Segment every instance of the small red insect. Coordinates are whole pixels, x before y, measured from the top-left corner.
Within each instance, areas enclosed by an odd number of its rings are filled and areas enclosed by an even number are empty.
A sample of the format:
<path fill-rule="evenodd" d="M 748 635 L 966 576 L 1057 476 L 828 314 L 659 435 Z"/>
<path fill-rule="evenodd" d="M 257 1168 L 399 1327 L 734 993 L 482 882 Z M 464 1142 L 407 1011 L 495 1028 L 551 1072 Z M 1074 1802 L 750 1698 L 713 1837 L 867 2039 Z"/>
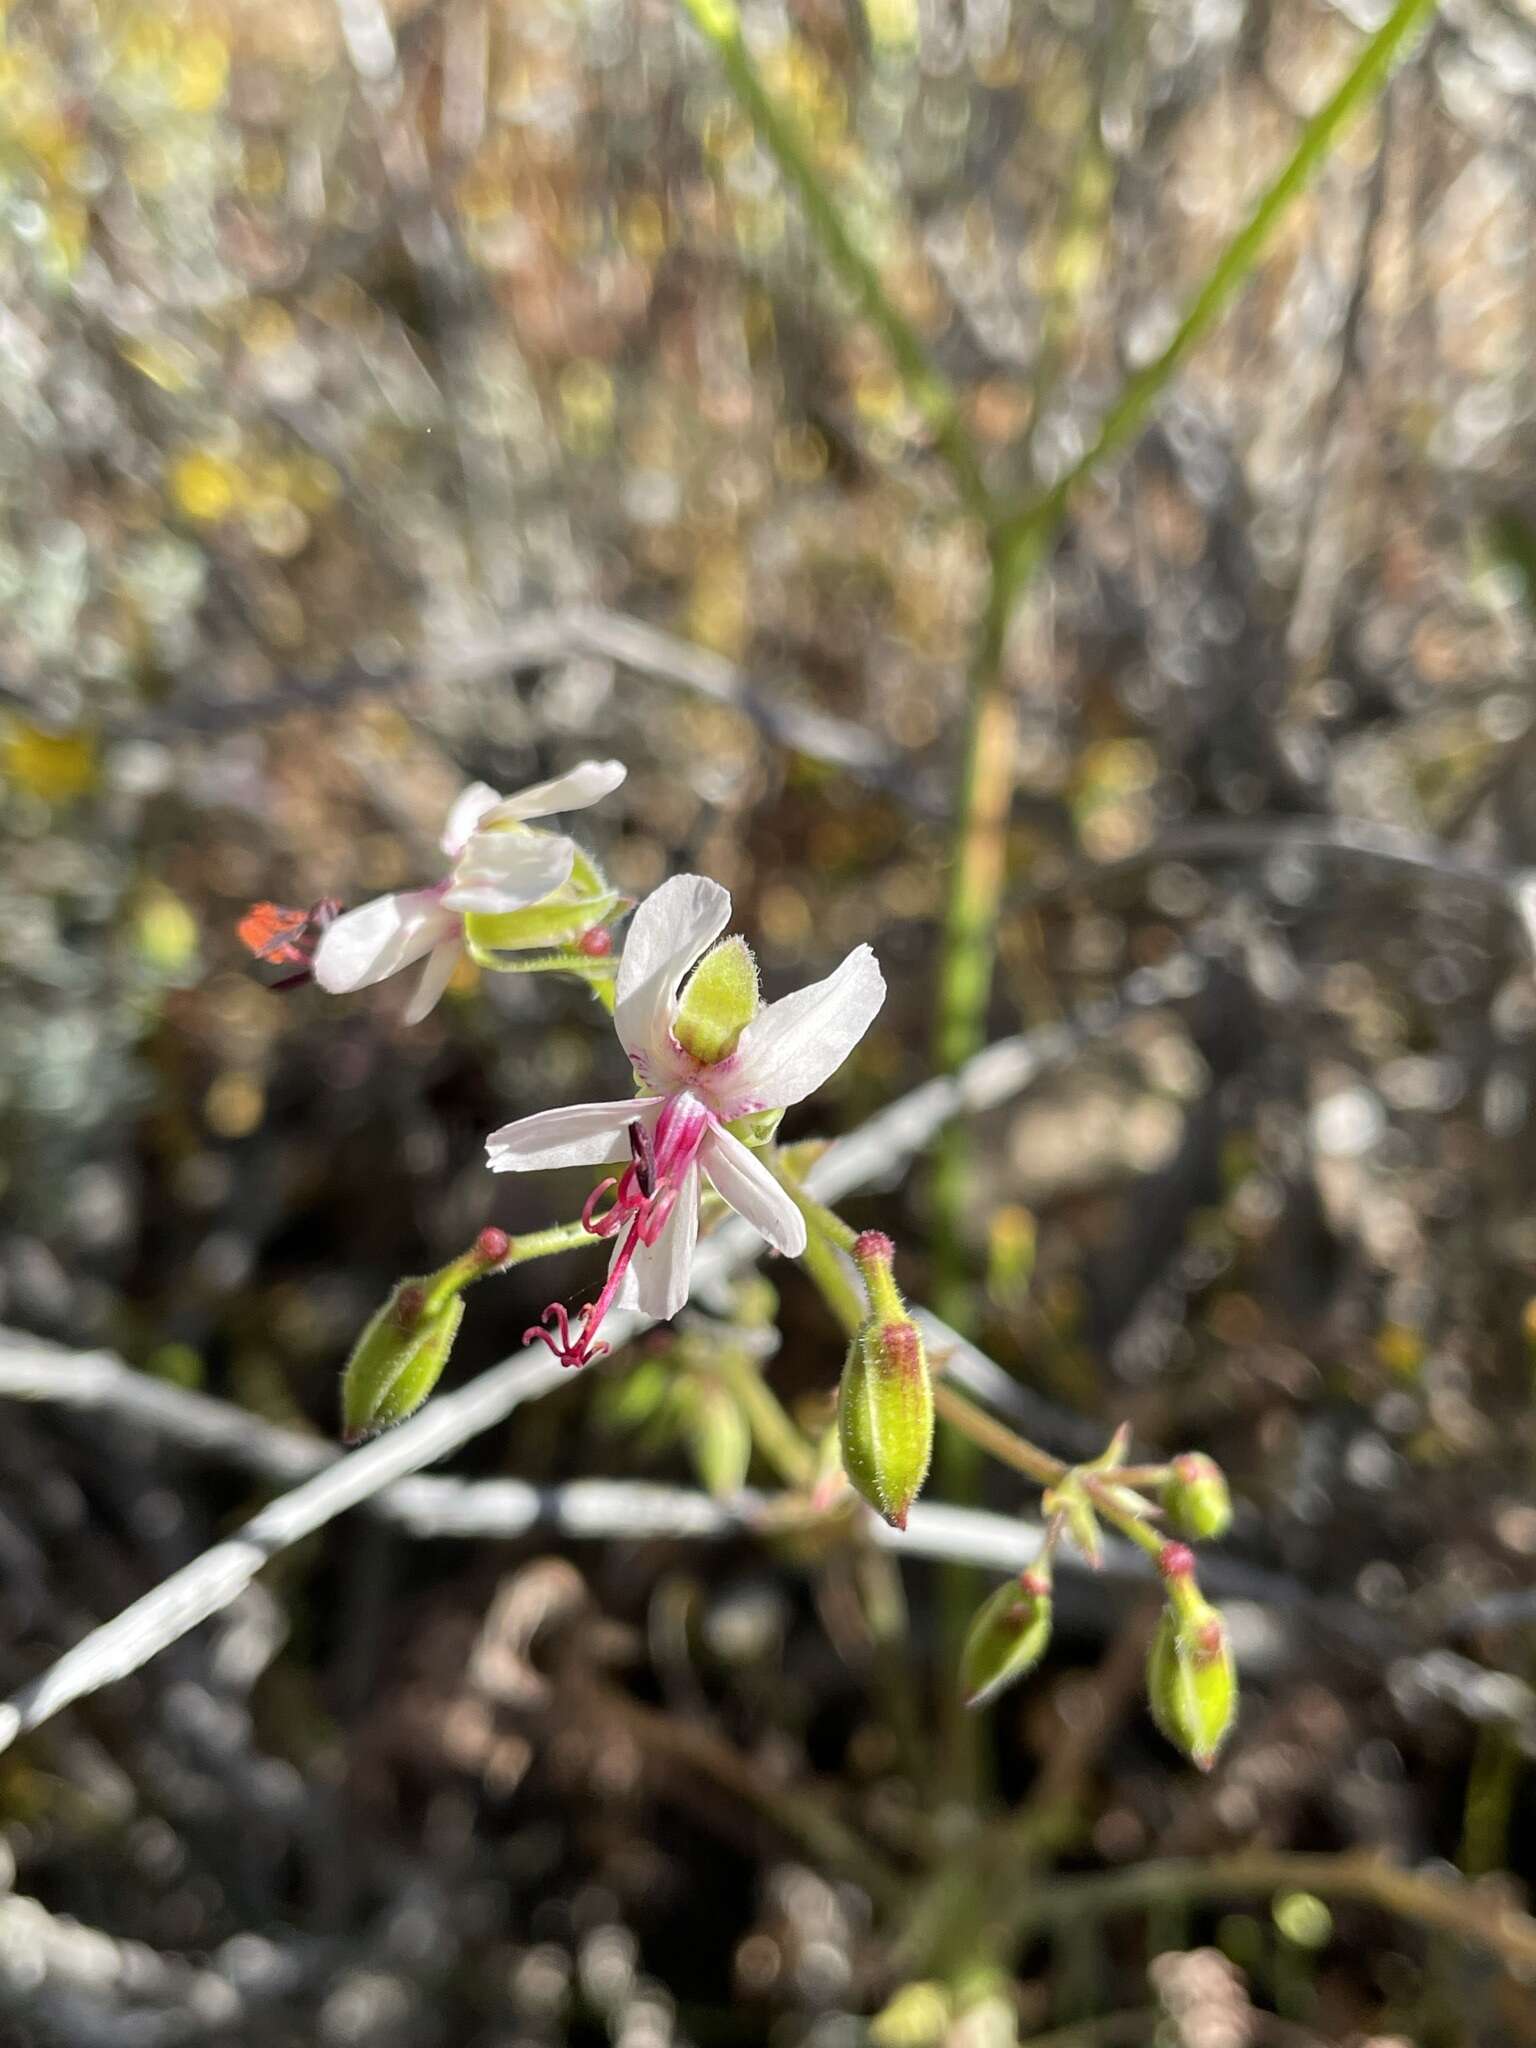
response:
<path fill-rule="evenodd" d="M 293 965 L 297 970 L 270 985 L 277 990 L 300 984 L 310 978 L 315 949 L 323 933 L 343 911 L 340 899 L 324 898 L 304 910 L 263 901 L 253 904 L 236 926 L 237 936 L 257 960 L 279 965 Z"/>

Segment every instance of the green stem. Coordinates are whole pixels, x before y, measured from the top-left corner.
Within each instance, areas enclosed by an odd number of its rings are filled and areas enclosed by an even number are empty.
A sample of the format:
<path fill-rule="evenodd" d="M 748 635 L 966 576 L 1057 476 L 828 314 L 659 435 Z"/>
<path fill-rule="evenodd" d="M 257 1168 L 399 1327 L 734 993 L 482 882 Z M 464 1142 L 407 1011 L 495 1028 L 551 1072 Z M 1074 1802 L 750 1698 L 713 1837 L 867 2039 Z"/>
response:
<path fill-rule="evenodd" d="M 865 1307 L 839 1256 L 854 1243 L 856 1235 L 835 1213 L 806 1194 L 778 1156 L 768 1155 L 766 1162 L 801 1213 L 807 1225 L 807 1245 L 799 1260 L 847 1336 L 856 1336 L 865 1319 Z"/>
<path fill-rule="evenodd" d="M 1150 1521 L 1116 1495 L 1126 1490 L 1128 1474 L 1118 1471 L 1098 1473 L 1074 1468 L 1030 1442 L 984 1411 L 958 1389 L 939 1380 L 933 1390 L 935 1411 L 978 1452 L 985 1452 L 1045 1488 L 1057 1487 L 1074 1469 L 1078 1469 L 1080 1483 L 1098 1516 L 1155 1559 L 1161 1554 L 1167 1539 Z"/>
<path fill-rule="evenodd" d="M 816 1453 L 768 1385 L 754 1362 L 737 1352 L 727 1351 L 711 1363 L 711 1369 L 730 1389 L 747 1420 L 755 1445 L 785 1483 L 795 1489 L 809 1488 L 816 1476 Z"/>
<path fill-rule="evenodd" d="M 689 15 L 714 48 L 731 91 L 782 172 L 798 194 L 807 219 L 835 271 L 884 342 L 908 394 L 954 476 L 963 501 L 981 520 L 990 521 L 994 510 L 975 448 L 965 427 L 958 396 L 930 356 L 921 338 L 890 298 L 875 262 L 857 241 L 822 178 L 791 115 L 768 90 L 743 37 L 735 0 L 682 0 Z"/>
<path fill-rule="evenodd" d="M 1372 101 L 1410 38 L 1434 10 L 1435 0 L 1400 0 L 1366 44 L 1353 67 L 1324 106 L 1308 121 L 1291 156 L 1243 226 L 1231 240 L 1189 304 L 1171 340 L 1157 357 L 1132 374 L 1103 418 L 1095 438 L 1079 460 L 1041 497 L 1003 522 L 1000 532 L 1005 553 L 1038 554 L 1058 526 L 1075 491 L 1107 457 L 1134 435 L 1173 374 L 1213 325 L 1254 267 L 1285 214 L 1326 157 L 1342 128 Z"/>
<path fill-rule="evenodd" d="M 1172 1901 L 1201 1902 L 1241 1895 L 1307 1891 L 1324 1898 L 1353 1898 L 1485 1950 L 1508 1968 L 1526 1975 L 1536 1968 L 1536 1921 L 1508 1898 L 1469 1884 L 1401 1869 L 1373 1856 L 1254 1851 L 1202 1859 L 1154 1859 L 1124 1870 L 1084 1875 L 1055 1875 L 1049 1883 L 1022 1890 L 1013 1907 L 1009 1931 L 1015 1943 L 1042 1927 L 1085 1918 L 1101 1919 L 1117 1911 L 1140 1911 Z"/>
<path fill-rule="evenodd" d="M 1044 1489 L 1059 1484 L 1069 1469 L 1064 1462 L 1025 1440 L 984 1411 L 956 1388 L 938 1379 L 933 1390 L 935 1412 L 979 1451 L 983 1451 L 1020 1472 Z"/>
<path fill-rule="evenodd" d="M 580 1219 L 512 1238 L 507 1256 L 490 1271 L 500 1273 L 537 1259 L 589 1245 L 596 1241 Z"/>

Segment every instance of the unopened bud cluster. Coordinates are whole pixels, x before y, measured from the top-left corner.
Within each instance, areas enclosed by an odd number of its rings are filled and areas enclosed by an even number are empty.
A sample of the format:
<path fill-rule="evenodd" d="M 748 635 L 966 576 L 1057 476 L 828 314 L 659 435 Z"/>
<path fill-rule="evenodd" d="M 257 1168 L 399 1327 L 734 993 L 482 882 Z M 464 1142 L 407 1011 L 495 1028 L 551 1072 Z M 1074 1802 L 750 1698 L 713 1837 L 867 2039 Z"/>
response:
<path fill-rule="evenodd" d="M 853 1488 L 893 1527 L 904 1530 L 910 1508 L 926 1478 L 933 1450 L 934 1412 L 929 1368 L 921 1332 L 908 1313 L 893 1278 L 894 1246 L 882 1232 L 866 1232 L 856 1240 L 852 1253 L 865 1287 L 870 1313 L 850 1343 L 838 1394 L 838 1432 L 844 1470 Z"/>

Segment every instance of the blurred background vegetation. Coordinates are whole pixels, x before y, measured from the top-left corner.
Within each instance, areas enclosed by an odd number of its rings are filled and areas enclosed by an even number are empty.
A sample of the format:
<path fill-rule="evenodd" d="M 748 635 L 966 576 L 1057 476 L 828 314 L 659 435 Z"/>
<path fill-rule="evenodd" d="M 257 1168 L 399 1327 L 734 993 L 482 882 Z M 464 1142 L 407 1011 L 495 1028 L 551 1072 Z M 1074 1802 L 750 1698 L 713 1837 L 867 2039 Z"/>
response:
<path fill-rule="evenodd" d="M 607 1089 L 612 1037 L 580 990 L 463 970 L 428 1024 L 404 1031 L 397 988 L 345 1003 L 264 988 L 233 935 L 250 901 L 350 900 L 428 878 L 445 804 L 471 776 L 508 789 L 598 752 L 631 774 L 580 832 L 632 895 L 687 867 L 727 883 L 774 994 L 871 938 L 892 986 L 879 1027 L 788 1136 L 846 1130 L 933 1072 L 935 987 L 953 996 L 955 885 L 986 818 L 966 722 L 990 700 L 979 765 L 1001 769 L 996 979 L 936 1050 L 1075 1019 L 1084 1042 L 949 1154 L 849 1205 L 1069 1434 L 1209 1449 L 1233 1478 L 1246 1710 L 1218 1772 L 1199 1780 L 1150 1731 L 1139 1698 L 1146 1583 L 1071 1581 L 1048 1665 L 963 1738 L 953 1720 L 952 1600 L 930 1564 L 883 1576 L 857 1544 L 418 1540 L 357 1515 L 290 1551 L 215 1623 L 0 1758 L 0 2024 L 17 2044 L 711 2045 L 1490 2043 L 1536 2042 L 1535 1931 L 1510 1905 L 1534 1864 L 1536 1006 L 1522 877 L 1536 862 L 1536 487 L 1536 16 L 1527 0 L 1447 0 L 1338 128 L 1184 348 L 1178 323 L 1384 20 L 1371 0 L 749 0 L 737 42 L 727 8 L 641 0 L 10 0 L 0 20 L 0 1305 L 5 1323 L 330 1439 L 339 1359 L 392 1280 L 445 1259 L 487 1220 L 517 1232 L 554 1220 L 547 1184 L 484 1174 L 483 1132 L 525 1110 Z M 253 1480 L 98 1414 L 9 1403 L 0 1435 L 0 1677 L 8 1691 L 251 1511 Z M 474 1447 L 460 1469 L 551 1482 L 602 1472 L 694 1483 L 689 1434 L 647 1402 L 699 1334 L 575 1382 Z M 838 1376 L 841 1341 L 797 1274 L 773 1269 L 785 1336 L 773 1382 L 813 1422 Z M 548 1289 L 537 1270 L 474 1297 L 453 1377 L 512 1350 Z M 1449 1922 L 1361 1876 L 1363 1850 L 1444 1875 Z M 1164 362 L 1118 449 L 1094 452 L 1124 381 Z M 960 1466 L 936 1492 L 1011 1514 L 1018 1489 Z"/>

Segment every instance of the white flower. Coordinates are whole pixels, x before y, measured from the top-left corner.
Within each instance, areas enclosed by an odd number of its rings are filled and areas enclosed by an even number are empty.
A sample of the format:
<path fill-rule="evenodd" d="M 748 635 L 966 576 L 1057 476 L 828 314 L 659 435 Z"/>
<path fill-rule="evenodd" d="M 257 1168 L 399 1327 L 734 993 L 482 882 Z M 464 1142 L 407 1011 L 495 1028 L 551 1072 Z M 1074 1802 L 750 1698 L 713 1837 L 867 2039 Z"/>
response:
<path fill-rule="evenodd" d="M 431 887 L 377 898 L 341 916 L 325 931 L 313 959 L 314 978 L 328 993 L 344 993 L 371 986 L 421 958 L 426 964 L 404 1021 L 420 1022 L 438 1002 L 461 955 L 465 913 L 505 914 L 542 902 L 569 881 L 577 853 L 572 841 L 561 834 L 528 828 L 531 819 L 592 805 L 621 785 L 627 772 L 622 762 L 586 760 L 568 773 L 505 798 L 482 782 L 465 787 L 450 811 L 440 842 L 452 865 L 446 878 Z"/>
<path fill-rule="evenodd" d="M 660 1320 L 676 1315 L 686 1300 L 697 1230 L 700 1175 L 777 1250 L 792 1257 L 805 1250 L 806 1225 L 794 1203 L 755 1154 L 725 1127 L 741 1118 L 780 1110 L 808 1096 L 839 1067 L 867 1030 L 886 995 L 883 977 L 869 945 L 857 947 L 827 979 L 759 1009 L 750 955 L 733 940 L 750 978 L 750 996 L 743 1002 L 739 979 L 717 1004 L 713 1029 L 734 1002 L 739 1025 L 722 1057 L 708 1060 L 687 1049 L 677 1032 L 698 1040 L 680 1006 L 681 987 L 724 929 L 732 909 L 729 893 L 714 881 L 686 874 L 666 882 L 634 915 L 617 974 L 614 1026 L 643 1091 L 637 1099 L 572 1105 L 535 1114 L 499 1129 L 486 1142 L 492 1171 L 515 1171 L 628 1161 L 624 1174 L 595 1193 L 585 1213 L 589 1228 L 602 1237 L 622 1232 L 602 1294 L 583 1313 L 582 1327 L 573 1342 L 563 1308 L 550 1309 L 560 1339 L 539 1331 L 565 1363 L 580 1364 L 596 1353 L 595 1331 L 615 1299 Z M 597 1198 L 616 1184 L 614 1205 L 594 1218 Z"/>

